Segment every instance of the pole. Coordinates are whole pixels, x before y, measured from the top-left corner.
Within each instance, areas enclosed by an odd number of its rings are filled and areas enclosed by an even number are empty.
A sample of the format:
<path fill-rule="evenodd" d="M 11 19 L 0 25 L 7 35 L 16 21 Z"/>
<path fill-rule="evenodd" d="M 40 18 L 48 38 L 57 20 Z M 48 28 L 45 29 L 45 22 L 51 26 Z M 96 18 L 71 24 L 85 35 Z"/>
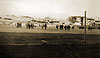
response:
<path fill-rule="evenodd" d="M 85 12 L 85 23 L 84 34 L 84 43 L 86 43 L 86 10 Z"/>

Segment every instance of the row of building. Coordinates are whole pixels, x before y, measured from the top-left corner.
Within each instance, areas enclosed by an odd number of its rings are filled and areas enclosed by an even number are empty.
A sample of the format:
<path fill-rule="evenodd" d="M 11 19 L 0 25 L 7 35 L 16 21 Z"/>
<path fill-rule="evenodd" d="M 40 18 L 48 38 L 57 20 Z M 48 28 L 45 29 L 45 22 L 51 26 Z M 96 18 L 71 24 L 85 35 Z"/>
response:
<path fill-rule="evenodd" d="M 85 17 L 83 16 L 71 16 L 70 15 L 69 20 L 73 25 L 75 25 L 79 26 L 80 29 L 81 27 L 84 28 L 85 22 Z M 98 20 L 91 18 L 86 18 L 86 23 L 87 27 L 90 27 L 94 29 L 100 29 L 100 20 Z"/>
<path fill-rule="evenodd" d="M 23 24 L 21 25 L 25 25 L 25 23 L 27 23 L 29 21 L 35 22 L 33 23 L 37 26 L 39 26 L 45 23 L 48 23 L 49 26 L 53 27 L 58 24 L 68 24 L 66 23 L 68 22 L 64 23 L 56 19 L 53 19 L 49 17 L 45 17 L 44 19 L 37 18 L 33 18 L 28 16 L 23 16 L 19 17 L 13 16 L 2 16 L 4 17 L 0 17 L 0 24 L 3 25 L 14 25 L 19 22 Z M 85 17 L 83 16 L 70 16 L 68 19 L 70 23 L 70 25 L 78 26 L 83 27 L 84 27 L 85 19 Z M 100 28 L 100 20 L 98 20 L 91 18 L 87 18 L 86 20 L 86 24 L 87 26 L 91 26 L 95 28 Z"/>

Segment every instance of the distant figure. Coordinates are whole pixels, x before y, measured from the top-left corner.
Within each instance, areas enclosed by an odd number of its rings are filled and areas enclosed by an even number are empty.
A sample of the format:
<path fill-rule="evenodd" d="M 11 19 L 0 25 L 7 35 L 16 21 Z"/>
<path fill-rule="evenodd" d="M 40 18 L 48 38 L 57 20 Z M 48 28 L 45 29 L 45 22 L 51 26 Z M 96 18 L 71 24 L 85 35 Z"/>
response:
<path fill-rule="evenodd" d="M 71 27 L 70 26 L 69 24 L 67 28 L 68 28 L 68 29 L 69 31 Z"/>
<path fill-rule="evenodd" d="M 61 24 L 60 26 L 60 31 L 61 29 Z"/>
<path fill-rule="evenodd" d="M 72 29 L 74 29 L 74 26 L 72 26 Z"/>
<path fill-rule="evenodd" d="M 41 26 L 39 23 L 39 28 Z"/>
<path fill-rule="evenodd" d="M 26 28 L 29 29 L 29 22 L 26 23 Z"/>
<path fill-rule="evenodd" d="M 58 25 L 56 25 L 56 29 L 58 29 Z"/>
<path fill-rule="evenodd" d="M 45 22 L 44 28 L 45 26 L 45 31 L 47 28 L 47 24 Z"/>
<path fill-rule="evenodd" d="M 67 30 L 67 26 L 66 25 L 64 26 L 65 30 Z"/>
<path fill-rule="evenodd" d="M 92 26 L 88 26 L 88 30 L 92 30 Z"/>
<path fill-rule="evenodd" d="M 63 24 L 60 25 L 60 30 L 63 30 Z"/>
<path fill-rule="evenodd" d="M 42 30 L 44 27 L 44 25 L 42 25 Z"/>
<path fill-rule="evenodd" d="M 29 29 L 31 28 L 31 21 L 28 21 L 26 24 L 26 28 Z"/>
<path fill-rule="evenodd" d="M 41 26 L 43 30 L 44 27 L 44 24 Z"/>
<path fill-rule="evenodd" d="M 34 22 L 31 22 L 31 28 L 34 28 Z"/>
<path fill-rule="evenodd" d="M 22 23 L 21 22 L 17 22 L 17 28 L 21 28 L 22 27 Z"/>
<path fill-rule="evenodd" d="M 61 26 L 61 30 L 63 30 L 63 23 Z"/>

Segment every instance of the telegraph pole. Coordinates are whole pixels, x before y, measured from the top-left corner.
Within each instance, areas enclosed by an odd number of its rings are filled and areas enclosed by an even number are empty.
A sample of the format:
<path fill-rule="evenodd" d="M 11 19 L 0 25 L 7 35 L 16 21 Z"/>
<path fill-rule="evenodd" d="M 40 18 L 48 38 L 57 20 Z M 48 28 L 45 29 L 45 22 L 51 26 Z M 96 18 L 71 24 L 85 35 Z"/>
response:
<path fill-rule="evenodd" d="M 87 20 L 86 15 L 86 10 L 85 13 L 85 24 L 84 28 L 85 26 L 84 31 L 84 43 L 86 43 L 86 18 Z"/>

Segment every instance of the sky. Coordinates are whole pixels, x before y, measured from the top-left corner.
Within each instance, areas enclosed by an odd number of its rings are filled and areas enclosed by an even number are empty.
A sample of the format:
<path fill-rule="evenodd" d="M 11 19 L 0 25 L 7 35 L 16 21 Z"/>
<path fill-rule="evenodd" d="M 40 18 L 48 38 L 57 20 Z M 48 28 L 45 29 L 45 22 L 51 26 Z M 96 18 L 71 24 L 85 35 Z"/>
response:
<path fill-rule="evenodd" d="M 84 16 L 84 11 L 87 11 L 87 17 L 91 17 L 93 18 L 100 17 L 100 9 L 99 4 L 100 6 L 100 0 L 0 0 L 0 13 L 1 17 L 3 15 L 11 15 L 22 16 L 22 15 L 26 16 L 39 17 L 37 18 L 49 17 L 63 19 L 65 19 L 70 16 L 75 16 L 73 15 L 78 16 Z"/>

